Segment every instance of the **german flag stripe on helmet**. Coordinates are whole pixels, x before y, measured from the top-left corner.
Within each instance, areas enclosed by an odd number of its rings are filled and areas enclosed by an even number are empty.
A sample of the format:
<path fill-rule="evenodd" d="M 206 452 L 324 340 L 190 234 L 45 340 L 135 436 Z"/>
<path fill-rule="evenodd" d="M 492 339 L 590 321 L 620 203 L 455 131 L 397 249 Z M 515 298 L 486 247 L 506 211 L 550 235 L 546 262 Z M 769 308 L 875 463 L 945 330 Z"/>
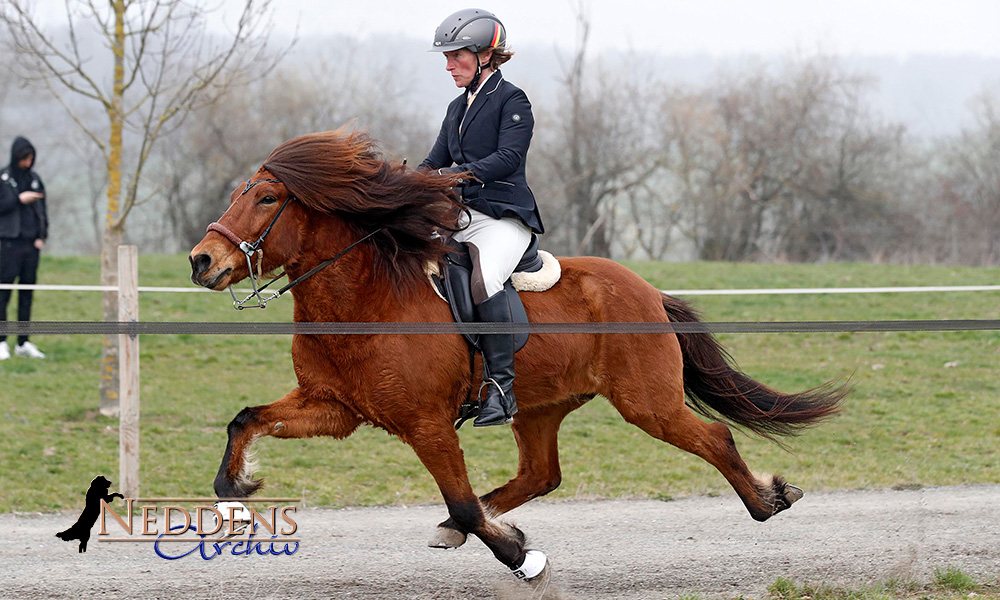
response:
<path fill-rule="evenodd" d="M 491 43 L 490 42 L 489 47 L 496 47 L 499 41 L 501 31 L 501 27 L 499 23 L 494 22 L 494 32 Z"/>

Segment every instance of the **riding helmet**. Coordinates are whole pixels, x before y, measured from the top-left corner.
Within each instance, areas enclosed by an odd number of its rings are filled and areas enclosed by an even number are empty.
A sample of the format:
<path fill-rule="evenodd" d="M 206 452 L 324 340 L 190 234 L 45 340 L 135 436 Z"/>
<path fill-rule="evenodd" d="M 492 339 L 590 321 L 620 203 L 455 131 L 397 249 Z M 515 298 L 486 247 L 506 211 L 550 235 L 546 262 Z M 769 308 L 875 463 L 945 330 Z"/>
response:
<path fill-rule="evenodd" d="M 433 45 L 429 51 L 444 52 L 467 48 L 477 53 L 486 49 L 504 47 L 506 40 L 505 28 L 495 15 L 485 10 L 471 8 L 461 10 L 447 17 L 436 30 Z"/>

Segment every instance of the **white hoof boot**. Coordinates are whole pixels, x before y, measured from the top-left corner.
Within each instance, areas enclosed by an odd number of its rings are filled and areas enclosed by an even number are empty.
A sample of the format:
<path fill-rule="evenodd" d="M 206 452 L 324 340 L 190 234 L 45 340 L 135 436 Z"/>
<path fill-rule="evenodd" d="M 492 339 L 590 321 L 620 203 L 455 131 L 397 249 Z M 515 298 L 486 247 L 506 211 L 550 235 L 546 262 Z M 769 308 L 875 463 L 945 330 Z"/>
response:
<path fill-rule="evenodd" d="M 236 501 L 227 501 L 225 502 L 216 502 L 214 505 L 215 510 L 222 515 L 222 525 L 224 526 L 226 521 L 232 521 L 231 530 L 242 533 L 251 519 L 251 515 L 250 511 L 243 503 Z M 220 532 L 220 535 L 233 535 L 223 527 Z M 215 526 L 219 526 L 219 516 L 213 515 L 215 522 Z"/>
<path fill-rule="evenodd" d="M 428 543 L 428 546 L 433 548 L 452 549 L 462 546 L 467 541 L 467 535 L 449 527 L 438 526 L 434 534 Z"/>
<path fill-rule="evenodd" d="M 530 581 L 537 577 L 545 571 L 547 564 L 547 557 L 543 552 L 535 550 L 529 550 L 520 566 L 512 570 L 512 574 L 518 579 L 526 581 Z"/>

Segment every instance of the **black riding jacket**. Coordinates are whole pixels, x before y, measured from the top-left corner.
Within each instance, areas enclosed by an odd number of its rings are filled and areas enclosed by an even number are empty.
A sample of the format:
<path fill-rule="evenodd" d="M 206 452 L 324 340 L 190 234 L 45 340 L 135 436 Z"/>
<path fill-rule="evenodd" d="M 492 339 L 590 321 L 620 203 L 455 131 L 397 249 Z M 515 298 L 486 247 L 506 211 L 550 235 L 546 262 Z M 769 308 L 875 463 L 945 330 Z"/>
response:
<path fill-rule="evenodd" d="M 462 94 L 449 104 L 438 138 L 431 150 L 418 169 L 439 169 L 457 165 L 457 169 L 472 172 L 476 179 L 459 187 L 463 200 L 469 207 L 498 219 L 509 216 L 518 217 L 537 234 L 544 230 L 534 197 L 526 182 L 525 171 L 526 157 L 533 131 L 534 122 L 530 104 L 524 92 L 504 79 L 499 70 L 491 74 L 467 110 L 467 93 Z"/>

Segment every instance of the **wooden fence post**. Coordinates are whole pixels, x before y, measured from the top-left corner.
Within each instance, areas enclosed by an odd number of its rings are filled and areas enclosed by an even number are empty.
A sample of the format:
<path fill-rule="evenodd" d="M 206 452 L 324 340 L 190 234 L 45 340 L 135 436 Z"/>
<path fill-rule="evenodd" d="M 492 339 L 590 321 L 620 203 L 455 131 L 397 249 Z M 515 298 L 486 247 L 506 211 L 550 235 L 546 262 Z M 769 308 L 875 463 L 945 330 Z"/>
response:
<path fill-rule="evenodd" d="M 140 431 L 139 418 L 140 414 L 139 393 L 139 339 L 137 335 L 119 335 L 119 401 L 120 405 L 119 428 L 119 477 L 118 488 L 126 498 L 137 498 L 139 494 L 139 435 Z M 138 322 L 138 286 L 137 247 L 132 245 L 118 246 L 118 301 L 120 322 Z"/>

